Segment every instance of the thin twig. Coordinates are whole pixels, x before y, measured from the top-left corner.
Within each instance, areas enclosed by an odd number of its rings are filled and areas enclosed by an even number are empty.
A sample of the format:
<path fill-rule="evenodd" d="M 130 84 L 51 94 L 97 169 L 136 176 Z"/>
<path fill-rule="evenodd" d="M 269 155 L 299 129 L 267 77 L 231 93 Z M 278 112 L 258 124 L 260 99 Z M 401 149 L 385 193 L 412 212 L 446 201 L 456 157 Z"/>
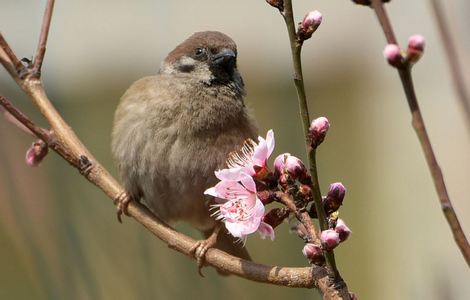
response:
<path fill-rule="evenodd" d="M 46 46 L 50 27 L 52 16 L 55 0 L 48 0 L 47 3 L 44 15 L 43 20 L 40 36 L 36 52 L 36 55 L 33 62 L 32 72 L 32 76 L 38 77 L 39 79 L 41 73 L 41 69 L 46 50 Z"/>
<path fill-rule="evenodd" d="M 312 220 L 309 215 L 307 211 L 299 211 L 296 206 L 293 197 L 287 193 L 279 191 L 280 192 L 276 192 L 276 198 L 283 204 L 292 212 L 293 212 L 296 217 L 298 221 L 302 223 L 306 229 L 308 241 L 312 243 L 318 241 L 319 237 L 317 233 L 313 224 Z"/>
<path fill-rule="evenodd" d="M 4 37 L 2 33 L 0 33 L 0 62 L 5 68 L 9 73 L 12 78 L 14 78 L 18 77 L 19 71 L 24 68 L 23 67 L 22 63 L 19 61 L 17 57 L 13 52 L 11 48 Z"/>
<path fill-rule="evenodd" d="M 309 133 L 310 121 L 307 99 L 304 85 L 302 69 L 301 56 L 302 43 L 298 42 L 293 13 L 292 0 L 284 0 L 283 10 L 281 12 L 286 25 L 289 38 L 293 63 L 294 73 L 293 78 L 297 92 L 301 118 L 304 132 L 306 149 L 309 160 L 309 168 L 312 181 L 311 183 L 312 193 L 321 231 L 328 229 L 328 224 L 325 211 L 321 203 L 322 201 L 321 193 L 316 165 L 316 151 L 310 144 L 308 137 Z M 333 251 L 329 251 L 325 253 L 327 264 L 331 269 L 335 277 L 339 280 L 342 280 L 337 269 Z"/>
<path fill-rule="evenodd" d="M 5 119 L 20 129 L 24 132 L 35 137 L 37 136 L 32 132 L 24 125 L 20 122 L 14 117 L 13 117 L 11 113 L 10 113 L 2 106 L 0 106 L 0 113 L 4 115 Z"/>
<path fill-rule="evenodd" d="M 50 132 L 47 130 L 38 126 L 33 122 L 23 113 L 19 110 L 4 96 L 0 96 L 0 105 L 8 112 L 10 116 L 14 117 L 17 122 L 15 125 L 19 123 L 24 127 L 19 128 L 23 130 L 28 130 L 28 132 L 33 134 L 47 143 L 50 139 Z"/>
<path fill-rule="evenodd" d="M 452 34 L 446 21 L 444 16 L 444 12 L 440 3 L 438 0 L 431 0 L 432 8 L 436 21 L 439 32 L 445 51 L 449 65 L 450 72 L 453 80 L 454 87 L 457 92 L 459 101 L 465 112 L 465 116 L 468 128 L 470 128 L 470 95 L 466 87 L 462 67 L 456 48 L 456 44 L 452 38 Z"/>
<path fill-rule="evenodd" d="M 444 179 L 436 158 L 428 135 L 425 126 L 419 106 L 413 84 L 411 72 L 411 65 L 405 64 L 403 67 L 397 68 L 412 116 L 412 125 L 416 132 L 425 156 L 440 202 L 444 214 L 453 234 L 454 238 L 464 257 L 470 267 L 470 246 L 457 217 L 448 194 Z M 387 39 L 388 43 L 392 43 L 397 44 L 391 25 L 385 12 L 383 4 L 381 0 L 372 0 L 372 6 L 378 18 Z"/>

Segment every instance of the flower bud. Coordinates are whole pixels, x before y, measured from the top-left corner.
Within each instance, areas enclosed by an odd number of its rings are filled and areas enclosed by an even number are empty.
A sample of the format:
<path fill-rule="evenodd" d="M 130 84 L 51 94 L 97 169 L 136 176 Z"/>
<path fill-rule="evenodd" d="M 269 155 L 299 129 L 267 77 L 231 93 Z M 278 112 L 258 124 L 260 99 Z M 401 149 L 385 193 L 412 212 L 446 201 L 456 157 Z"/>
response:
<path fill-rule="evenodd" d="M 423 36 L 421 35 L 413 35 L 408 39 L 408 43 L 407 54 L 406 58 L 409 62 L 414 63 L 418 61 L 422 55 L 424 50 L 425 44 L 425 40 Z"/>
<path fill-rule="evenodd" d="M 303 20 L 299 24 L 297 34 L 297 38 L 302 42 L 310 38 L 320 25 L 322 21 L 322 15 L 319 11 L 315 10 L 316 11 L 311 11 L 304 16 Z"/>
<path fill-rule="evenodd" d="M 328 229 L 321 232 L 320 238 L 322 245 L 325 250 L 330 251 L 332 250 L 339 244 L 340 240 L 339 235 L 335 230 L 331 229 Z"/>
<path fill-rule="evenodd" d="M 320 117 L 314 120 L 313 120 L 310 126 L 309 131 L 311 141 L 311 145 L 313 148 L 317 148 L 323 141 L 330 126 L 328 119 L 325 117 Z"/>
<path fill-rule="evenodd" d="M 342 219 L 338 219 L 336 224 L 335 231 L 338 233 L 340 241 L 341 242 L 345 241 L 350 235 L 352 233 L 350 229 L 347 226 Z"/>
<path fill-rule="evenodd" d="M 279 176 L 285 173 L 289 174 L 294 180 L 299 178 L 304 177 L 307 171 L 304 165 L 300 159 L 294 156 L 290 155 L 290 153 L 285 153 L 276 157 L 274 163 L 275 175 Z"/>
<path fill-rule="evenodd" d="M 47 154 L 48 154 L 48 148 L 47 144 L 43 141 L 42 140 L 38 140 L 34 142 L 33 142 L 29 149 L 27 151 L 25 156 L 25 160 L 26 164 L 30 167 L 35 167 L 39 165 Z"/>
<path fill-rule="evenodd" d="M 320 246 L 312 243 L 306 243 L 304 247 L 302 251 L 302 252 L 307 258 L 311 264 L 321 265 L 325 262 L 324 261 L 323 251 Z"/>
<path fill-rule="evenodd" d="M 401 51 L 398 45 L 394 44 L 388 44 L 384 49 L 383 53 L 389 64 L 395 67 L 399 67 L 403 66 L 404 59 L 403 58 L 401 54 Z"/>
<path fill-rule="evenodd" d="M 274 208 L 272 209 L 264 216 L 263 221 L 268 224 L 273 228 L 275 228 L 283 222 L 288 216 L 290 212 L 287 208 L 283 207 L 285 208 Z"/>
<path fill-rule="evenodd" d="M 309 185 L 301 184 L 299 187 L 299 193 L 306 198 L 311 198 L 312 194 L 312 193 L 311 189 Z"/>
<path fill-rule="evenodd" d="M 272 6 L 276 8 L 277 8 L 282 11 L 284 7 L 284 1 L 282 0 L 266 0 L 267 3 Z"/>
<path fill-rule="evenodd" d="M 338 182 L 330 184 L 328 193 L 326 197 L 324 198 L 323 202 L 323 206 L 325 211 L 328 215 L 338 210 L 339 208 L 342 204 L 345 196 L 346 190 L 344 186 L 341 182 Z"/>

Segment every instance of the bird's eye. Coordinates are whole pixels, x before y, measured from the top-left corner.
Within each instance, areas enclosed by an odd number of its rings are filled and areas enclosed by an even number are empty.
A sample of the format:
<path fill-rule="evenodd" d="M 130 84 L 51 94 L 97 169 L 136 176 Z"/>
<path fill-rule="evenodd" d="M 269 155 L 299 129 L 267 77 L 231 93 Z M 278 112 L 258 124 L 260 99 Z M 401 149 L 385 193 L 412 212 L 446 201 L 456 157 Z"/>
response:
<path fill-rule="evenodd" d="M 205 57 L 206 51 L 204 48 L 196 48 L 194 53 L 195 57 L 195 58 L 200 59 Z"/>

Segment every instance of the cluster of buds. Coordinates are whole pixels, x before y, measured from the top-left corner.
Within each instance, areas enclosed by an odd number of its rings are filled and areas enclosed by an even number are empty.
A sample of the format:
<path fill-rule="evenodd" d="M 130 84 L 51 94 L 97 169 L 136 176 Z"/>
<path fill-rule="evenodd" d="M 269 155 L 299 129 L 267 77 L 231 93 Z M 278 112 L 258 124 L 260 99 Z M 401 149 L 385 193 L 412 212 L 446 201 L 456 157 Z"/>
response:
<path fill-rule="evenodd" d="M 220 180 L 215 186 L 206 190 L 205 194 L 216 197 L 216 204 L 212 205 L 213 215 L 224 224 L 230 234 L 244 242 L 247 236 L 256 232 L 260 234 L 262 238 L 274 239 L 274 229 L 293 213 L 297 214 L 308 211 L 311 217 L 317 217 L 313 203 L 312 180 L 304 163 L 298 158 L 288 153 L 279 154 L 274 160 L 272 167 L 268 164 L 268 160 L 274 149 L 275 142 L 273 130 L 269 130 L 265 138 L 258 136 L 258 142 L 247 140 L 240 151 L 231 153 L 227 161 L 227 168 L 215 172 L 216 177 Z M 346 191 L 345 187 L 339 182 L 330 185 L 328 193 L 322 200 L 322 205 L 328 219 L 329 229 L 323 231 L 318 240 L 313 240 L 304 224 L 300 223 L 295 227 L 298 235 L 308 243 L 304 246 L 303 253 L 311 263 L 320 265 L 324 263 L 324 252 L 333 250 L 338 244 L 347 239 L 351 232 L 341 219 L 338 219 L 338 210 L 342 204 Z M 309 138 L 312 148 L 316 149 L 324 140 L 329 128 L 329 122 L 327 118 L 321 117 L 312 121 L 309 132 Z M 266 206 L 275 200 L 286 205 L 266 211 Z M 310 204 L 310 210 L 307 209 Z"/>
<path fill-rule="evenodd" d="M 324 251 L 330 251 L 337 247 L 341 243 L 348 239 L 351 233 L 351 231 L 346 225 L 342 219 L 338 219 L 335 227 L 322 231 L 320 237 L 320 245 L 313 243 L 306 243 L 302 251 L 302 252 L 307 258 L 311 264 L 320 265 L 324 264 Z"/>
<path fill-rule="evenodd" d="M 408 43 L 408 47 L 404 55 L 398 45 L 394 44 L 390 44 L 386 45 L 383 53 L 389 64 L 397 68 L 402 68 L 415 63 L 420 59 L 424 51 L 425 44 L 425 40 L 423 36 L 419 35 L 414 35 L 409 38 Z"/>
<path fill-rule="evenodd" d="M 351 231 L 346 225 L 342 219 L 338 219 L 335 227 L 322 231 L 320 237 L 321 244 L 323 249 L 327 251 L 330 251 L 337 247 L 341 243 L 348 239 L 351 233 Z"/>
<path fill-rule="evenodd" d="M 41 163 L 48 153 L 48 146 L 45 142 L 41 140 L 36 140 L 38 141 L 33 142 L 29 149 L 27 151 L 25 156 L 25 160 L 26 164 L 30 167 L 35 167 L 39 165 Z"/>
<path fill-rule="evenodd" d="M 310 38 L 320 25 L 322 21 L 322 15 L 319 11 L 315 10 L 307 13 L 304 17 L 302 21 L 298 24 L 297 35 L 297 40 L 301 43 L 306 40 Z"/>

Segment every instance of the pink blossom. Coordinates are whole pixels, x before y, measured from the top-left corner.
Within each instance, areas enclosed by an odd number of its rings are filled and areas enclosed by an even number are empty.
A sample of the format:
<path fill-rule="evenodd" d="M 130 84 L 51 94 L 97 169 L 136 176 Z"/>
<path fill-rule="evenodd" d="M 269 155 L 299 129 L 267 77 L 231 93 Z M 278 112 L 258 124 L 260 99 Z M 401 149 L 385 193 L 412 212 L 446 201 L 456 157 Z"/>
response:
<path fill-rule="evenodd" d="M 265 210 L 263 203 L 257 196 L 256 186 L 252 177 L 238 169 L 225 169 L 216 172 L 216 177 L 221 180 L 217 185 L 206 190 L 205 194 L 219 198 L 219 204 L 213 205 L 213 207 L 218 209 L 214 214 L 218 220 L 223 220 L 227 229 L 233 236 L 238 238 L 243 241 L 246 240 L 246 236 L 258 231 L 262 238 L 269 237 L 274 240 L 274 231 L 272 227 L 263 221 Z"/>
<path fill-rule="evenodd" d="M 267 173 L 267 160 L 272 153 L 275 145 L 274 135 L 273 130 L 269 130 L 267 133 L 266 139 L 262 137 L 258 137 L 258 144 L 249 138 L 243 146 L 240 152 L 233 152 L 229 157 L 227 163 L 229 168 L 232 169 L 239 170 L 249 175 L 257 177 L 264 177 Z"/>

